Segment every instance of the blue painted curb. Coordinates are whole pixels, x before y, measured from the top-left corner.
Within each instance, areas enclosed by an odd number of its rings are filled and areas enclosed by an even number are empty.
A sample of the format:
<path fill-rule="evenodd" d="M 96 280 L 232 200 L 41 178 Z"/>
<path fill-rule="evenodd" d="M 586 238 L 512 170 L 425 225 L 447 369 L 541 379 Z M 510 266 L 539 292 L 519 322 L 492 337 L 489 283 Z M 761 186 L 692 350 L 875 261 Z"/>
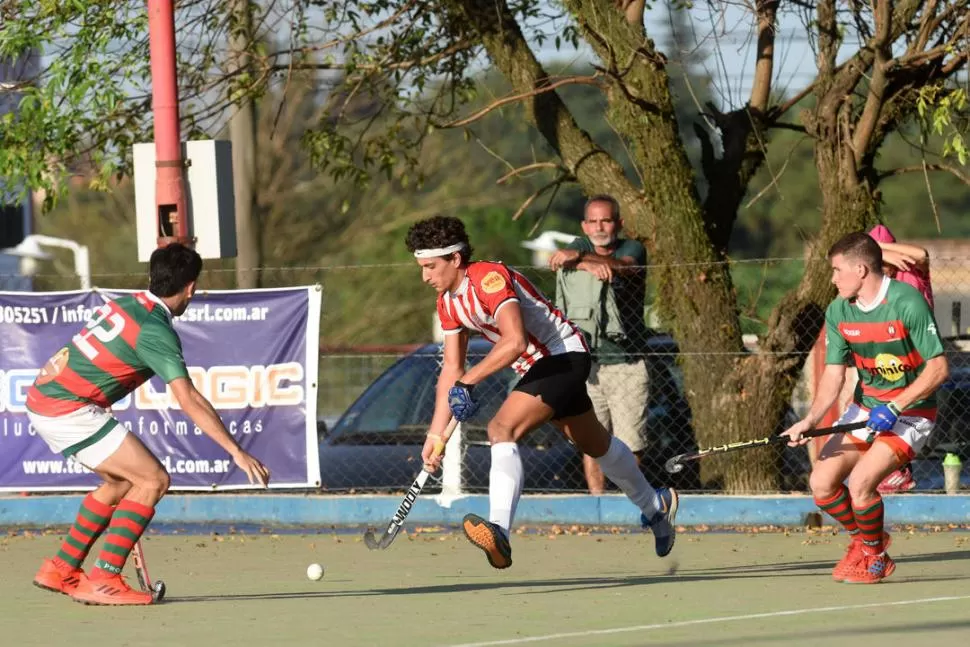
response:
<path fill-rule="evenodd" d="M 169 495 L 159 504 L 155 519 L 163 523 L 257 523 L 271 525 L 385 525 L 402 502 L 399 496 L 263 495 Z M 810 496 L 798 495 L 750 496 L 705 495 L 681 495 L 677 525 L 740 526 L 756 525 L 801 526 L 806 513 L 818 511 Z M 516 524 L 634 525 L 638 522 L 638 511 L 623 495 L 529 495 L 520 500 L 516 516 Z M 919 524 L 970 523 L 970 495 L 905 494 L 884 497 L 888 523 Z M 66 524 L 72 522 L 82 498 L 81 494 L 19 497 L 0 497 L 0 526 L 22 527 Z M 488 504 L 486 495 L 470 495 L 449 500 L 431 496 L 418 499 L 408 518 L 408 523 L 457 525 L 465 514 L 471 512 L 487 516 Z"/>

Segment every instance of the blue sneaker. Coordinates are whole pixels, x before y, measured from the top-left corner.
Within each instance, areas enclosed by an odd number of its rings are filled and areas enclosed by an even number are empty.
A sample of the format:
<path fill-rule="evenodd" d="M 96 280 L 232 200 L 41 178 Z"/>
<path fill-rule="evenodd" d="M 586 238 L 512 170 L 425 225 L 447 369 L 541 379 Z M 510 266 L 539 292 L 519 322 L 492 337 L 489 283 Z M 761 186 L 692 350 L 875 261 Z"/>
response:
<path fill-rule="evenodd" d="M 659 488 L 656 492 L 660 508 L 658 512 L 649 520 L 641 513 L 641 524 L 643 528 L 650 528 L 655 536 L 656 552 L 659 557 L 665 557 L 670 553 L 674 545 L 676 537 L 675 519 L 679 501 L 677 492 L 672 488 Z"/>

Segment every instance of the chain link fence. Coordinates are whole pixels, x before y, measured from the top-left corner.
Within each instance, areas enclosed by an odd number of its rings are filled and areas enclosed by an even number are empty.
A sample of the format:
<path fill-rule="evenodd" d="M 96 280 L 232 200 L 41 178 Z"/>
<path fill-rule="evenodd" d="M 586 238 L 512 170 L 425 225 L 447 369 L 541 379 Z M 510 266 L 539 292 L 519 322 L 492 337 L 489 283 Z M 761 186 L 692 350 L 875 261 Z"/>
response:
<path fill-rule="evenodd" d="M 323 287 L 321 322 L 318 422 L 323 492 L 399 491 L 409 483 L 418 469 L 424 436 L 431 418 L 442 347 L 435 343 L 434 292 L 420 282 L 420 272 L 412 262 L 374 265 L 262 269 L 259 278 L 260 287 L 277 287 L 320 283 Z M 671 483 L 689 491 L 701 488 L 695 474 L 685 474 L 675 481 L 661 469 L 668 457 L 699 447 L 679 361 L 681 351 L 655 314 L 648 282 L 646 307 L 633 313 L 621 299 L 615 305 L 625 320 L 642 322 L 646 335 L 609 329 L 601 338 L 596 357 L 602 365 L 642 366 L 646 384 L 645 398 L 638 385 L 639 377 L 621 379 L 607 388 L 611 407 L 624 410 L 613 418 L 642 414 L 645 420 L 640 431 L 642 469 L 654 484 Z M 918 490 L 943 489 L 941 458 L 948 450 L 970 459 L 970 259 L 963 252 L 950 256 L 934 255 L 932 269 L 935 313 L 951 368 L 950 378 L 940 391 L 937 430 L 914 464 Z M 489 378 L 474 391 L 482 407 L 473 419 L 463 424 L 449 448 L 442 479 L 428 490 L 454 493 L 487 491 L 490 457 L 486 427 L 517 379 L 509 368 Z M 732 264 L 745 347 L 738 355 L 759 352 L 759 337 L 767 331 L 769 314 L 782 295 L 797 284 L 805 265 L 801 259 L 768 259 Z M 522 451 L 526 474 L 526 492 L 589 492 L 582 458 L 553 426 L 547 423 L 523 440 Z M 808 449 L 783 449 L 780 481 L 785 489 L 805 489 L 811 463 Z M 816 363 L 809 352 L 782 424 L 789 424 L 805 413 L 811 401 Z M 202 289 L 231 289 L 237 285 L 236 271 L 223 261 L 209 262 L 200 283 Z M 94 275 L 93 284 L 115 288 L 141 288 L 146 284 L 143 275 Z M 556 294 L 556 274 L 546 268 L 519 268 L 552 300 Z M 34 290 L 76 289 L 76 277 L 39 276 L 33 279 Z M 472 339 L 468 362 L 477 362 L 491 348 L 481 339 Z M 770 435 L 778 429 L 751 429 L 752 438 Z M 844 404 L 852 395 L 848 385 L 839 401 Z"/>

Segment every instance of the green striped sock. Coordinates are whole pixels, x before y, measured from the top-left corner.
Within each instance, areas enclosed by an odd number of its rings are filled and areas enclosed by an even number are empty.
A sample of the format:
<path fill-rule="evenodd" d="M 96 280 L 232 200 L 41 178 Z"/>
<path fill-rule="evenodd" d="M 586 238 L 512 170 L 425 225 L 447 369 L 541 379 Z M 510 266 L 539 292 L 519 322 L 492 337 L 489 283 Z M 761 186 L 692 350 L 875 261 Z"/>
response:
<path fill-rule="evenodd" d="M 82 502 L 75 521 L 64 540 L 57 554 L 58 558 L 75 568 L 80 567 L 93 545 L 108 525 L 112 515 L 113 507 L 97 500 L 89 493 Z"/>
<path fill-rule="evenodd" d="M 154 508 L 127 499 L 123 499 L 118 505 L 106 533 L 105 542 L 93 569 L 90 575 L 91 578 L 103 577 L 107 574 L 120 574 L 134 545 L 141 537 L 154 514 Z"/>

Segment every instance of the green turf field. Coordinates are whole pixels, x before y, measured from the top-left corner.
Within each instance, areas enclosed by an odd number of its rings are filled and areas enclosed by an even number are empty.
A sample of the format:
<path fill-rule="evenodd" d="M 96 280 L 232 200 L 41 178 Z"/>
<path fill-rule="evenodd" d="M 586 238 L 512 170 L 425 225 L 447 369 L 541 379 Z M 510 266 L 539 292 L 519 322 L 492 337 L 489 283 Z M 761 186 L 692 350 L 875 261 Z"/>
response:
<path fill-rule="evenodd" d="M 897 530 L 891 552 L 898 564 L 896 574 L 878 586 L 854 586 L 831 582 L 830 569 L 843 552 L 845 536 L 768 533 L 683 533 L 669 559 L 656 559 L 650 534 L 515 536 L 512 569 L 502 572 L 489 568 L 482 554 L 458 534 L 402 536 L 385 552 L 367 551 L 357 535 L 170 535 L 149 537 L 143 545 L 153 576 L 167 581 L 169 599 L 161 605 L 139 608 L 87 607 L 29 584 L 41 558 L 57 549 L 59 533 L 6 536 L 0 539 L 0 635 L 5 646 L 62 645 L 73 647 L 116 645 L 384 645 L 388 646 L 515 645 L 589 646 L 594 645 L 847 645 L 851 644 L 960 645 L 970 644 L 970 533 Z M 305 569 L 311 561 L 325 565 L 326 575 L 319 583 L 306 580 Z"/>

